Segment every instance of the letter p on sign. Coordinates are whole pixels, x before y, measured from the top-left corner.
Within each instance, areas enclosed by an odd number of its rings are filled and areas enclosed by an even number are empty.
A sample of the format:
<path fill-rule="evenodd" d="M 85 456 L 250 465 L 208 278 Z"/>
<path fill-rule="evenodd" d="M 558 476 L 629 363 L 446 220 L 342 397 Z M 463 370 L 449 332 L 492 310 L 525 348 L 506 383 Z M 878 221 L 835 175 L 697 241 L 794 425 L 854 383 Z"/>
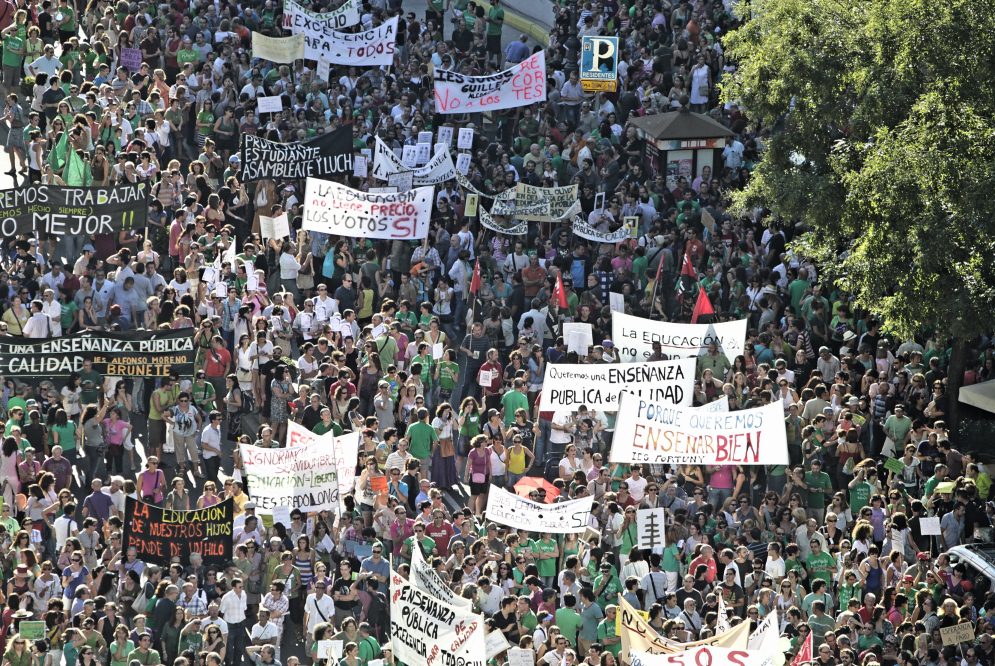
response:
<path fill-rule="evenodd" d="M 608 70 L 613 69 L 612 64 L 615 56 L 616 48 L 614 40 L 611 40 L 595 37 L 591 40 L 592 44 L 592 71 L 601 71 L 601 65 L 602 61 L 607 61 Z"/>

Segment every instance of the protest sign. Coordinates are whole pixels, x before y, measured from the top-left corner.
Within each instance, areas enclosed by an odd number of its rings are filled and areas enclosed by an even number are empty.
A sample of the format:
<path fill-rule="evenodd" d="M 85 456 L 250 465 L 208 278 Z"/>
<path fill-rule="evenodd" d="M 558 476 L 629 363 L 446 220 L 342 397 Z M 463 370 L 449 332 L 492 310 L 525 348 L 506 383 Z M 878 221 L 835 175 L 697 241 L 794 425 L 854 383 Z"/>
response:
<path fill-rule="evenodd" d="M 626 364 L 546 364 L 540 401 L 544 409 L 555 411 L 575 409 L 584 404 L 591 410 L 617 411 L 622 392 L 631 392 L 644 398 L 673 405 L 690 406 L 693 400 L 693 388 L 695 364 L 694 359 L 675 359 L 677 360 Z"/>
<path fill-rule="evenodd" d="M 422 591 L 391 569 L 390 593 L 390 637 L 394 656 L 400 661 L 407 664 L 424 664 L 428 666 L 448 666 L 455 663 L 464 666 L 484 666 L 486 662 L 486 653 L 483 615 L 467 613 L 465 609 L 452 606 Z"/>
<path fill-rule="evenodd" d="M 615 292 L 609 292 L 609 303 L 610 309 L 613 313 L 618 312 L 624 312 L 625 307 L 624 296 L 623 294 Z"/>
<path fill-rule="evenodd" d="M 38 621 L 21 621 L 17 627 L 17 633 L 20 638 L 30 641 L 45 639 L 47 631 L 47 623 L 43 620 Z"/>
<path fill-rule="evenodd" d="M 610 462 L 662 464 L 747 465 L 789 465 L 783 409 L 779 403 L 727 413 L 710 412 L 673 406 L 626 393 L 621 397 L 610 456 Z"/>
<path fill-rule="evenodd" d="M 270 37 L 257 32 L 253 32 L 251 45 L 252 51 L 252 57 L 263 59 L 274 63 L 289 64 L 296 60 L 304 58 L 304 35 L 300 34 L 282 38 Z"/>
<path fill-rule="evenodd" d="M 457 157 L 455 168 L 457 172 L 465 176 L 469 171 L 471 164 L 471 155 L 468 153 L 460 153 Z"/>
<path fill-rule="evenodd" d="M 290 227 L 287 213 L 283 213 L 277 217 L 259 216 L 260 222 L 260 229 L 263 240 L 273 239 L 271 238 L 280 239 L 290 236 Z"/>
<path fill-rule="evenodd" d="M 535 652 L 529 648 L 510 648 L 507 656 L 508 666 L 535 666 Z"/>
<path fill-rule="evenodd" d="M 457 183 L 467 191 L 478 194 L 480 196 L 492 199 L 496 202 L 503 202 L 515 200 L 516 193 L 514 189 L 510 189 L 494 194 L 488 194 L 477 189 L 466 177 L 466 176 L 457 169 L 456 177 Z"/>
<path fill-rule="evenodd" d="M 593 496 L 584 498 L 551 504 L 542 504 L 516 495 L 496 486 L 491 486 L 487 501 L 486 514 L 487 519 L 511 527 L 543 533 L 563 534 L 568 533 L 582 533 L 587 526 L 592 508 Z"/>
<path fill-rule="evenodd" d="M 352 189 L 334 182 L 307 178 L 304 202 L 303 229 L 345 236 L 384 239 L 418 240 L 427 237 L 433 202 L 433 187 L 423 187 L 393 194 L 373 194 Z"/>
<path fill-rule="evenodd" d="M 326 660 L 330 663 L 338 663 L 342 657 L 344 648 L 344 640 L 319 640 L 317 643 L 317 658 L 320 660 Z"/>
<path fill-rule="evenodd" d="M 392 64 L 396 48 L 398 17 L 395 16 L 375 28 L 358 33 L 339 32 L 316 21 L 295 20 L 295 24 L 290 28 L 294 35 L 302 39 L 303 57 L 314 60 L 324 57 L 329 63 L 358 66 L 387 66 Z"/>
<path fill-rule="evenodd" d="M 784 652 L 787 647 L 784 643 L 790 643 L 788 638 L 782 639 L 780 635 L 780 627 L 777 608 L 771 608 L 756 629 L 748 637 L 747 650 L 756 651 L 763 655 L 763 661 L 757 666 L 782 666 L 785 660 Z"/>
<path fill-rule="evenodd" d="M 975 639 L 975 633 L 973 624 L 968 621 L 940 628 L 941 640 L 943 646 L 955 645 L 966 642 L 973 642 Z"/>
<path fill-rule="evenodd" d="M 478 213 L 479 199 L 479 195 L 471 193 L 466 196 L 466 202 L 464 208 L 464 214 L 468 217 L 476 217 Z"/>
<path fill-rule="evenodd" d="M 132 72 L 138 72 L 142 63 L 142 56 L 140 48 L 130 48 L 122 47 L 120 50 L 120 65 Z"/>
<path fill-rule="evenodd" d="M 188 511 L 165 509 L 128 496 L 124 515 L 123 550 L 134 547 L 138 550 L 138 558 L 148 564 L 169 565 L 174 557 L 179 557 L 182 564 L 189 564 L 190 553 L 198 553 L 206 564 L 221 564 L 227 566 L 233 558 L 233 523 L 235 515 L 234 501 L 231 497 L 213 506 Z"/>
<path fill-rule="evenodd" d="M 413 188 L 414 175 L 413 171 L 405 171 L 391 174 L 387 177 L 387 181 L 393 189 L 392 192 L 407 192 Z"/>
<path fill-rule="evenodd" d="M 719 353 L 724 353 L 731 364 L 738 355 L 743 355 L 748 319 L 708 324 L 687 324 L 655 321 L 621 313 L 612 313 L 612 339 L 619 351 L 620 359 L 624 362 L 647 359 L 653 354 L 653 342 L 659 342 L 663 353 L 671 357 L 693 357 L 707 353 L 710 343 L 718 344 Z"/>
<path fill-rule="evenodd" d="M 506 650 L 511 646 L 501 630 L 492 630 L 485 635 L 485 655 L 488 660 L 492 659 Z"/>
<path fill-rule="evenodd" d="M 449 125 L 443 125 L 438 127 L 437 132 L 437 143 L 443 143 L 450 147 L 452 146 L 454 131 L 454 127 Z"/>
<path fill-rule="evenodd" d="M 572 229 L 573 233 L 578 236 L 585 239 L 600 243 L 617 243 L 627 239 L 629 236 L 629 227 L 623 226 L 612 232 L 603 232 L 591 226 L 579 216 L 578 216 L 573 218 Z"/>
<path fill-rule="evenodd" d="M 323 56 L 317 60 L 316 71 L 316 75 L 319 81 L 323 84 L 327 83 L 331 72 L 330 64 L 326 58 Z"/>
<path fill-rule="evenodd" d="M 718 645 L 702 645 L 674 653 L 661 654 L 643 653 L 634 651 L 629 655 L 632 666 L 760 666 L 768 661 L 768 655 L 759 651 L 753 651 L 744 649 L 723 647 Z M 725 636 L 742 626 L 742 624 L 724 633 L 718 632 L 717 636 Z M 749 628 L 749 621 L 744 625 Z"/>
<path fill-rule="evenodd" d="M 40 239 L 67 235 L 80 236 L 115 233 L 119 231 L 145 228 L 147 223 L 148 201 L 148 188 L 144 182 L 113 187 L 66 187 L 36 184 L 0 191 L 0 235 L 6 238 L 25 235 Z"/>
<path fill-rule="evenodd" d="M 341 6 L 334 10 L 326 12 L 314 12 L 301 5 L 293 0 L 284 0 L 283 7 L 283 27 L 296 34 L 295 29 L 304 30 L 312 29 L 313 24 L 332 30 L 339 30 L 359 24 L 361 20 L 360 8 L 362 4 L 360 0 L 348 0 Z"/>
<path fill-rule="evenodd" d="M 884 464 L 884 468 L 889 471 L 899 474 L 903 472 L 905 465 L 900 459 L 890 457 L 885 460 Z"/>
<path fill-rule="evenodd" d="M 332 452 L 337 470 L 338 484 L 340 491 L 340 500 L 343 510 L 345 510 L 345 496 L 355 485 L 355 462 L 358 456 L 360 433 L 353 432 L 337 437 L 330 433 L 319 436 L 296 422 L 289 421 L 287 425 L 287 446 L 291 447 L 311 445 L 324 447 Z"/>
<path fill-rule="evenodd" d="M 665 528 L 666 509 L 662 507 L 643 509 L 637 510 L 637 530 L 638 548 L 647 550 L 660 549 L 666 547 Z"/>
<path fill-rule="evenodd" d="M 5 377 L 29 377 L 62 378 L 82 370 L 84 359 L 93 360 L 93 369 L 100 374 L 121 377 L 165 377 L 173 370 L 186 377 L 192 374 L 195 351 L 191 329 L 155 332 L 144 330 L 130 331 L 126 333 L 106 332 L 83 332 L 58 338 L 38 339 L 11 337 L 0 337 L 0 373 Z"/>
<path fill-rule="evenodd" d="M 434 89 L 436 112 L 441 114 L 481 112 L 520 107 L 545 101 L 547 95 L 544 51 L 539 51 L 520 63 L 504 71 L 484 76 L 470 76 L 437 67 L 434 72 Z"/>
<path fill-rule="evenodd" d="M 368 165 L 366 157 L 361 155 L 357 155 L 353 157 L 354 164 L 353 171 L 353 175 L 360 178 L 368 178 Z"/>
<path fill-rule="evenodd" d="M 473 602 L 456 594 L 442 579 L 425 559 L 420 548 L 412 548 L 410 575 L 410 582 L 420 590 L 454 607 L 470 610 Z"/>
<path fill-rule="evenodd" d="M 474 129 L 463 127 L 458 130 L 458 137 L 457 148 L 460 150 L 471 150 L 473 146 L 474 136 Z"/>
<path fill-rule="evenodd" d="M 260 511 L 269 513 L 276 507 L 284 505 L 307 512 L 340 510 L 340 487 L 336 454 L 326 440 L 316 440 L 301 445 L 278 449 L 271 449 L 242 444 L 240 449 L 249 483 L 251 497 Z"/>
<path fill-rule="evenodd" d="M 590 347 L 594 345 L 593 338 L 593 328 L 590 323 L 578 322 L 566 322 L 562 324 L 562 335 L 568 346 L 568 351 L 573 351 L 582 356 L 587 356 Z"/>
<path fill-rule="evenodd" d="M 428 162 L 431 156 L 432 146 L 428 143 L 419 143 L 415 144 L 416 154 L 415 166 L 424 165 Z"/>
<path fill-rule="evenodd" d="M 528 231 L 528 227 L 524 222 L 520 222 L 512 226 L 504 226 L 495 221 L 491 215 L 481 206 L 478 207 L 479 219 L 482 226 L 486 228 L 501 234 L 512 235 L 525 235 Z"/>
<path fill-rule="evenodd" d="M 623 663 L 628 665 L 633 663 L 630 657 L 633 653 L 664 654 L 672 655 L 703 646 L 714 646 L 733 649 L 745 650 L 749 636 L 750 622 L 744 622 L 734 627 L 730 632 L 693 642 L 683 643 L 662 637 L 620 594 L 618 600 L 618 612 L 621 616 L 621 647 L 620 656 Z"/>
<path fill-rule="evenodd" d="M 259 113 L 281 113 L 283 109 L 283 101 L 281 95 L 273 95 L 275 96 L 256 97 L 257 109 Z"/>
<path fill-rule="evenodd" d="M 413 186 L 436 185 L 455 178 L 455 168 L 448 149 L 444 149 L 437 152 L 420 168 L 413 170 L 408 169 L 394 154 L 392 150 L 377 136 L 374 157 L 373 176 L 381 180 L 388 180 L 389 176 L 393 174 L 408 171 L 412 171 L 412 182 Z"/>
<path fill-rule="evenodd" d="M 920 517 L 919 522 L 921 534 L 924 536 L 941 536 L 940 517 L 936 516 L 934 517 Z"/>
<path fill-rule="evenodd" d="M 247 182 L 262 179 L 300 179 L 311 176 L 316 177 L 351 172 L 353 168 L 353 153 L 351 127 L 346 125 L 331 132 L 319 136 L 307 142 L 278 143 L 250 134 L 242 134 L 241 149 L 242 178 Z"/>
<path fill-rule="evenodd" d="M 574 206 L 578 199 L 578 188 L 576 184 L 567 186 L 546 188 L 519 183 L 514 190 L 513 205 L 514 214 L 517 219 L 536 221 L 552 221 L 562 219 Z M 545 211 L 540 210 L 545 205 Z"/>

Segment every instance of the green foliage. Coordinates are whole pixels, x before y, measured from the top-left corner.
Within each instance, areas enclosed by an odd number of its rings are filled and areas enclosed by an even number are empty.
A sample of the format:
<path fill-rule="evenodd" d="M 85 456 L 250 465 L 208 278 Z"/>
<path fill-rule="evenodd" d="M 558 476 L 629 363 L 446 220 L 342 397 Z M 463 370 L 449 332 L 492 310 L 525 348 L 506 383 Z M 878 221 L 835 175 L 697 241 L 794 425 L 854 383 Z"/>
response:
<path fill-rule="evenodd" d="M 756 0 L 741 4 L 750 15 L 744 26 L 726 37 L 725 48 L 739 69 L 724 85 L 724 99 L 739 102 L 754 121 L 771 130 L 766 151 L 748 188 L 737 197 L 737 207 L 763 205 L 809 229 L 796 245 L 857 298 L 859 304 L 884 317 L 888 329 L 905 336 L 929 328 L 968 338 L 992 328 L 995 309 L 995 207 L 990 194 L 995 190 L 995 29 L 995 3 L 961 0 L 939 3 L 929 0 Z"/>

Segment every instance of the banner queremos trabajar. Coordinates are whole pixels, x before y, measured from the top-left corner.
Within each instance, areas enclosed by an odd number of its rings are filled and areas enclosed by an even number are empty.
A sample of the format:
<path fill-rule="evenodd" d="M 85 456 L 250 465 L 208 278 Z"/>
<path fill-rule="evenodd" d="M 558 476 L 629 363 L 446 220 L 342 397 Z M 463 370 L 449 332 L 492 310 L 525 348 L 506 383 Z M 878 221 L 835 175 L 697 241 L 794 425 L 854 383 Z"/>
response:
<path fill-rule="evenodd" d="M 7 377 L 34 378 L 63 378 L 82 370 L 84 360 L 92 360 L 94 370 L 104 375 L 123 377 L 164 377 L 174 370 L 182 376 L 192 375 L 195 352 L 191 329 L 182 330 L 157 332 L 138 330 L 125 333 L 97 332 L 85 332 L 59 338 L 35 339 L 14 337 L 0 338 L 0 375 Z"/>
<path fill-rule="evenodd" d="M 76 187 L 34 184 L 0 191 L 0 235 L 6 238 L 24 234 L 40 238 L 115 233 L 122 230 L 141 229 L 146 226 L 148 207 L 148 187 L 144 182 L 113 187 Z"/>

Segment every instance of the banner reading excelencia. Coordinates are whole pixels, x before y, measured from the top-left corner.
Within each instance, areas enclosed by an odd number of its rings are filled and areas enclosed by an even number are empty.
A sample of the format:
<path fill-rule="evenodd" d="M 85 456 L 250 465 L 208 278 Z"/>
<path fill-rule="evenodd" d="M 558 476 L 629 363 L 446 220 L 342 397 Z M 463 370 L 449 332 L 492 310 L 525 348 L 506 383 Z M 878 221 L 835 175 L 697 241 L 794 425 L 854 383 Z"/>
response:
<path fill-rule="evenodd" d="M 83 236 L 110 233 L 146 226 L 148 208 L 147 201 L 148 189 L 144 182 L 113 187 L 65 187 L 37 184 L 0 191 L 0 236 L 32 235 L 39 239 L 50 236 L 59 237 L 66 235 Z"/>
<path fill-rule="evenodd" d="M 417 188 L 404 192 L 388 194 L 375 194 L 352 189 L 340 184 L 309 177 L 306 182 L 303 229 L 337 235 L 378 239 L 416 240 L 425 238 L 428 233 L 432 207 L 434 188 L 430 186 Z"/>
<path fill-rule="evenodd" d="M 625 392 L 621 398 L 609 461 L 623 463 L 733 465 L 789 465 L 783 409 L 779 402 L 756 408 L 725 413 L 707 412 L 699 409 L 678 407 L 663 403 L 650 401 Z"/>
<path fill-rule="evenodd" d="M 66 337 L 49 339 L 0 338 L 0 375 L 7 377 L 31 377 L 62 378 L 82 370 L 84 360 L 92 359 L 94 370 L 104 375 L 123 377 L 166 377 L 173 370 L 184 376 L 192 374 L 195 351 L 190 329 L 174 331 L 155 332 L 140 330 L 123 333 L 85 332 Z"/>

